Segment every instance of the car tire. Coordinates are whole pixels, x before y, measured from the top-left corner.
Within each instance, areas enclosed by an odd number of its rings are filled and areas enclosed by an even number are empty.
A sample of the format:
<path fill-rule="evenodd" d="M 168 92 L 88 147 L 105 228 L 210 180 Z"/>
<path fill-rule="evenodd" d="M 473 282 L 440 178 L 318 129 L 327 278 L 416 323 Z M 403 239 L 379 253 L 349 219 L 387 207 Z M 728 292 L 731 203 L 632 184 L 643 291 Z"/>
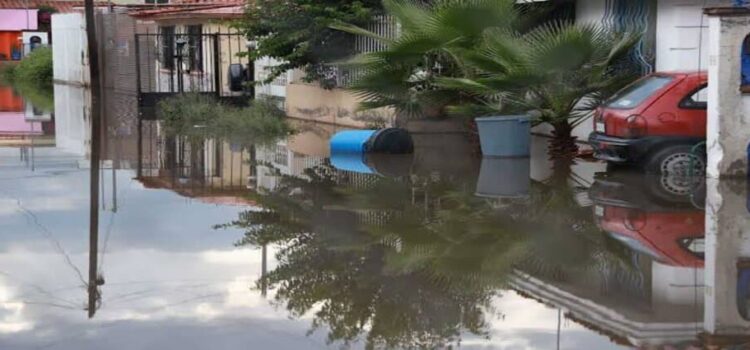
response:
<path fill-rule="evenodd" d="M 704 176 L 706 165 L 706 158 L 704 149 L 694 152 L 692 145 L 673 145 L 664 147 L 653 153 L 646 159 L 645 166 L 647 172 L 651 173 L 674 176 Z M 689 168 L 692 166 L 692 174 Z"/>

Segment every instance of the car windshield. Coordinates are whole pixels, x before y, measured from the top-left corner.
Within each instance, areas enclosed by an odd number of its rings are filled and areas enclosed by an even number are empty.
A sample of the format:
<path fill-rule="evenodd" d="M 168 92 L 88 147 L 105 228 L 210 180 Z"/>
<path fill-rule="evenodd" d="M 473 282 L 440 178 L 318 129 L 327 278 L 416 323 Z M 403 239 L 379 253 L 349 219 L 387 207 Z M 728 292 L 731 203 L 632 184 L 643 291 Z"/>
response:
<path fill-rule="evenodd" d="M 606 106 L 610 108 L 621 109 L 628 109 L 635 108 L 655 92 L 661 89 L 669 83 L 674 78 L 666 76 L 651 76 L 640 80 L 633 84 L 625 88 L 613 96 L 607 104 Z"/>

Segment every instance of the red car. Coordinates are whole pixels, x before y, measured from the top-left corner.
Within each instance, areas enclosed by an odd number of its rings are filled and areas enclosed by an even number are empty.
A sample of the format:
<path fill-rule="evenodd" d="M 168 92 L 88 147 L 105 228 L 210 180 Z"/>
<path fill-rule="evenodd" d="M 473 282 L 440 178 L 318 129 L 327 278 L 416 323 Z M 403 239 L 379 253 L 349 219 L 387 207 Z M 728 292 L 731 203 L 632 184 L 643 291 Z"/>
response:
<path fill-rule="evenodd" d="M 651 74 L 633 83 L 614 95 L 611 99 L 596 111 L 594 118 L 594 132 L 588 137 L 596 158 L 615 163 L 627 163 L 643 165 L 647 170 L 655 172 L 686 174 L 692 165 L 694 170 L 702 173 L 705 168 L 705 151 L 694 149 L 695 146 L 704 141 L 706 136 L 707 103 L 706 88 L 708 75 L 704 72 L 667 72 Z"/>

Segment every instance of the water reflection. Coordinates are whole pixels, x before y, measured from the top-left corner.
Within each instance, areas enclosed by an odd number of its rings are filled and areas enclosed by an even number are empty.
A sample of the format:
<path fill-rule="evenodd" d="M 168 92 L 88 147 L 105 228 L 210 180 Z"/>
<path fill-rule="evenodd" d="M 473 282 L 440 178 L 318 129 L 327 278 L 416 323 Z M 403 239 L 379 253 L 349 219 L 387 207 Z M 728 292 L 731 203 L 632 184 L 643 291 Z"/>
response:
<path fill-rule="evenodd" d="M 56 147 L 37 147 L 34 172 L 17 155 L 23 144 L 0 148 L 0 247 L 0 344 L 4 348 L 154 348 L 240 348 L 254 343 L 260 348 L 497 348 L 571 349 L 743 347 L 750 335 L 747 230 L 750 218 L 746 183 L 652 176 L 604 169 L 603 164 L 581 161 L 571 167 L 552 166 L 542 157 L 505 162 L 469 156 L 460 140 L 436 142 L 417 134 L 414 155 L 338 159 L 328 151 L 328 140 L 339 128 L 318 124 L 298 124 L 298 134 L 270 143 L 237 142 L 207 135 L 171 135 L 153 121 L 143 121 L 139 129 L 131 109 L 132 96 L 109 96 L 112 107 L 126 112 L 107 114 L 103 141 L 97 252 L 90 253 L 88 231 L 89 142 L 85 90 L 58 86 L 55 111 Z M 95 255 L 98 290 L 90 294 L 84 273 Z M 86 320 L 87 311 L 97 311 L 91 320 Z"/>

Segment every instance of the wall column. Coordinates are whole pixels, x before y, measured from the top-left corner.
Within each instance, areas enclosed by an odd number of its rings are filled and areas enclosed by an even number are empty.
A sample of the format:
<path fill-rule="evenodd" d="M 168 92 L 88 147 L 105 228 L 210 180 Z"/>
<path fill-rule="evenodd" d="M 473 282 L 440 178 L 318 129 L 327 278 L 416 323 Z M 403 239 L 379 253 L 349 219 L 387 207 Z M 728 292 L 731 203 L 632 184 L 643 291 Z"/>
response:
<path fill-rule="evenodd" d="M 709 17 L 708 113 L 707 128 L 707 175 L 713 178 L 746 176 L 748 171 L 747 148 L 750 141 L 750 116 L 745 116 L 740 89 L 741 71 L 741 47 L 744 39 L 750 32 L 750 10 L 743 8 L 709 8 L 704 11 Z"/>
<path fill-rule="evenodd" d="M 740 344 L 750 342 L 750 322 L 744 319 L 740 312 L 740 308 L 747 310 L 747 283 L 741 283 L 740 270 L 747 271 L 750 267 L 750 214 L 747 207 L 747 186 L 745 181 L 709 179 L 707 178 L 705 257 L 704 279 L 705 283 L 704 296 L 704 328 L 706 332 L 705 344 Z"/>

